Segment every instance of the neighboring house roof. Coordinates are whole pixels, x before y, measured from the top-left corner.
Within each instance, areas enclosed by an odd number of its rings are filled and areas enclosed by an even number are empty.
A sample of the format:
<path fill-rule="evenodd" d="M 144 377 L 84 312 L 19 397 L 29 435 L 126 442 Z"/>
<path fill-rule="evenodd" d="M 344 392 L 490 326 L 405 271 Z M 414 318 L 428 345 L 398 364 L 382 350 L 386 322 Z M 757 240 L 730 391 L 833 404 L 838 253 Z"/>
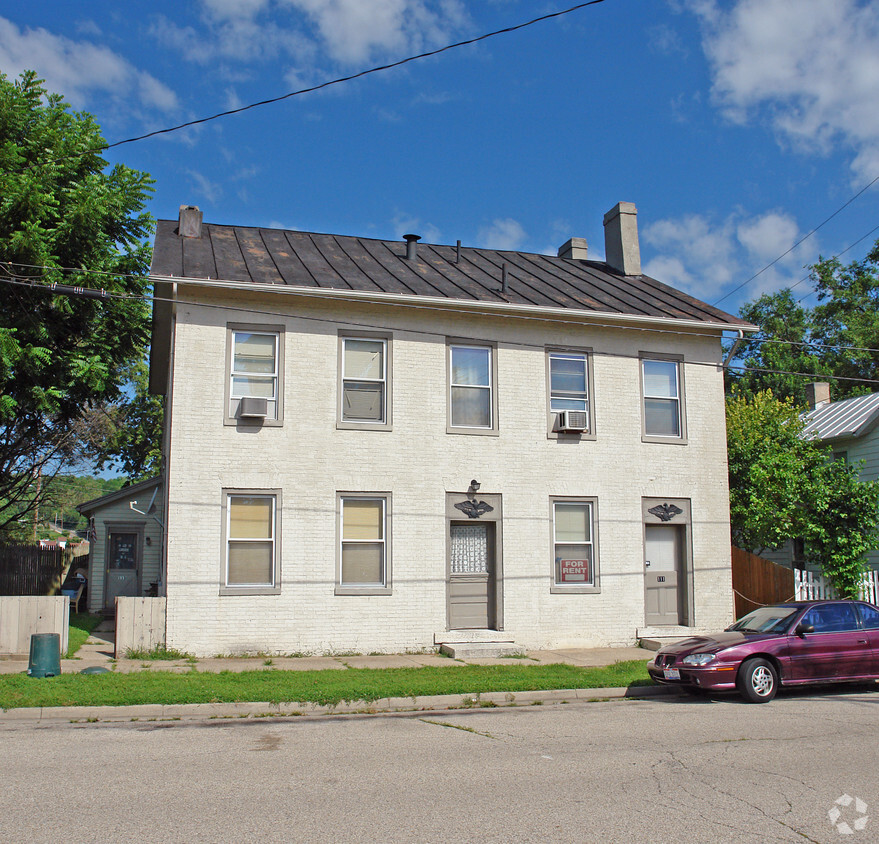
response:
<path fill-rule="evenodd" d="M 76 509 L 83 515 L 88 515 L 103 507 L 117 502 L 126 498 L 134 498 L 161 485 L 164 480 L 161 475 L 120 489 L 93 500 L 77 505 Z"/>
<path fill-rule="evenodd" d="M 220 283 L 249 283 L 299 288 L 430 297 L 439 299 L 577 310 L 638 317 L 693 321 L 736 328 L 754 329 L 748 322 L 729 314 L 643 274 L 627 276 L 615 271 L 603 261 L 572 259 L 532 253 L 461 247 L 459 261 L 457 246 L 418 243 L 416 261 L 406 259 L 407 243 L 357 237 L 250 227 L 203 224 L 200 237 L 179 237 L 177 221 L 159 220 L 150 274 L 159 278 L 212 279 Z"/>
<path fill-rule="evenodd" d="M 825 403 L 806 413 L 802 417 L 806 424 L 803 433 L 803 437 L 812 437 L 825 440 L 855 438 L 863 436 L 879 421 L 879 392 L 835 402 Z"/>

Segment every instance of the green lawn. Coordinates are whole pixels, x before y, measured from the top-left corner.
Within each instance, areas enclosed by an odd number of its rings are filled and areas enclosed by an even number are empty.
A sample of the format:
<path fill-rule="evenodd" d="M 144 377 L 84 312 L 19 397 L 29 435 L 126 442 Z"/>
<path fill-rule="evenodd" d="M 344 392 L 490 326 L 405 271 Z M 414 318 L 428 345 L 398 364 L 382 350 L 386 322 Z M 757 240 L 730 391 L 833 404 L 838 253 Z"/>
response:
<path fill-rule="evenodd" d="M 127 674 L 110 673 L 94 675 L 67 674 L 54 678 L 30 678 L 22 674 L 0 676 L 0 709 L 43 706 L 172 704 L 265 701 L 276 703 L 309 702 L 331 705 L 344 701 L 374 701 L 382 698 L 582 688 L 619 687 L 650 684 L 645 661 L 636 660 L 599 668 L 581 668 L 568 665 L 507 665 L 299 671 L 264 670 L 214 673 L 193 671 L 183 674 L 159 671 L 146 671 Z"/>
<path fill-rule="evenodd" d="M 69 622 L 68 645 L 67 651 L 63 656 L 66 658 L 72 658 L 88 638 L 91 633 L 103 618 L 98 615 L 93 615 L 85 613 L 75 613 L 71 612 Z"/>

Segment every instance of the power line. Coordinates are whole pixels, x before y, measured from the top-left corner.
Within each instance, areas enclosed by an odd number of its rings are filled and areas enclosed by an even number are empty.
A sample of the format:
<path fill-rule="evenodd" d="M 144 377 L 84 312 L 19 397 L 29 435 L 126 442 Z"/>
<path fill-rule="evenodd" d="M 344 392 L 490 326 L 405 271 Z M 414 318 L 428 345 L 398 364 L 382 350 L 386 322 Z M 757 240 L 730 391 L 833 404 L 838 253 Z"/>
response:
<path fill-rule="evenodd" d="M 295 97 L 361 78 L 371 74 L 386 71 L 419 60 L 438 55 L 447 51 L 475 44 L 497 36 L 514 32 L 551 19 L 561 17 L 594 5 L 605 2 L 605 0 L 589 0 L 566 9 L 542 15 L 522 23 L 497 30 L 399 60 L 315 85 L 218 113 L 101 146 L 89 149 L 77 155 L 100 152 L 123 145 L 137 142 L 163 134 L 167 134 L 260 107 L 273 104 Z"/>
<path fill-rule="evenodd" d="M 744 287 L 783 258 L 789 254 L 798 246 L 815 233 L 852 203 L 867 190 L 879 181 L 879 174 L 875 178 L 863 187 L 853 196 L 824 220 L 796 242 L 787 250 L 757 272 L 737 286 L 712 303 L 715 306 L 736 292 Z"/>

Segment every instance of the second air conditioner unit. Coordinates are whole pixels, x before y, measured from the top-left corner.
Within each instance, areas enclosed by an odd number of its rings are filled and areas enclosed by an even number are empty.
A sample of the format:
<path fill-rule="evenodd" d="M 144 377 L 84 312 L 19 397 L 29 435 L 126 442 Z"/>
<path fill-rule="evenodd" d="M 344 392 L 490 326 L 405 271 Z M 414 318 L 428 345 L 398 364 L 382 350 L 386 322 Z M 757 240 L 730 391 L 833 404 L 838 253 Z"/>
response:
<path fill-rule="evenodd" d="M 588 430 L 588 413 L 581 411 L 561 411 L 558 416 L 558 429 L 561 431 L 579 433 Z"/>
<path fill-rule="evenodd" d="M 267 402 L 267 398 L 251 397 L 244 397 L 240 399 L 239 414 L 240 417 L 253 418 L 266 418 L 268 414 Z"/>

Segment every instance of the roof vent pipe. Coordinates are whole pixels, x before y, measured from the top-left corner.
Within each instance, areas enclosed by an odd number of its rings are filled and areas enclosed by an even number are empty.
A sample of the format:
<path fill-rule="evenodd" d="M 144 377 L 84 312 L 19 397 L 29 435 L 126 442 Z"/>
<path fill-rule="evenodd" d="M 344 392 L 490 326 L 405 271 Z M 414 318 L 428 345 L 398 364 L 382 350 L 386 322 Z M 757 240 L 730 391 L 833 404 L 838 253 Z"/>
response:
<path fill-rule="evenodd" d="M 420 239 L 420 236 L 413 234 L 404 234 L 403 237 L 407 244 L 406 251 L 406 260 L 413 261 L 417 260 L 417 243 Z"/>
<path fill-rule="evenodd" d="M 193 238 L 200 238 L 201 234 L 203 214 L 197 206 L 183 205 L 179 205 L 179 211 L 178 234 L 180 237 Z"/>
<path fill-rule="evenodd" d="M 461 240 L 457 240 L 456 247 L 456 263 L 460 263 L 461 257 Z"/>
<path fill-rule="evenodd" d="M 502 292 L 506 294 L 508 287 L 508 275 L 507 264 L 503 262 L 502 267 Z"/>

